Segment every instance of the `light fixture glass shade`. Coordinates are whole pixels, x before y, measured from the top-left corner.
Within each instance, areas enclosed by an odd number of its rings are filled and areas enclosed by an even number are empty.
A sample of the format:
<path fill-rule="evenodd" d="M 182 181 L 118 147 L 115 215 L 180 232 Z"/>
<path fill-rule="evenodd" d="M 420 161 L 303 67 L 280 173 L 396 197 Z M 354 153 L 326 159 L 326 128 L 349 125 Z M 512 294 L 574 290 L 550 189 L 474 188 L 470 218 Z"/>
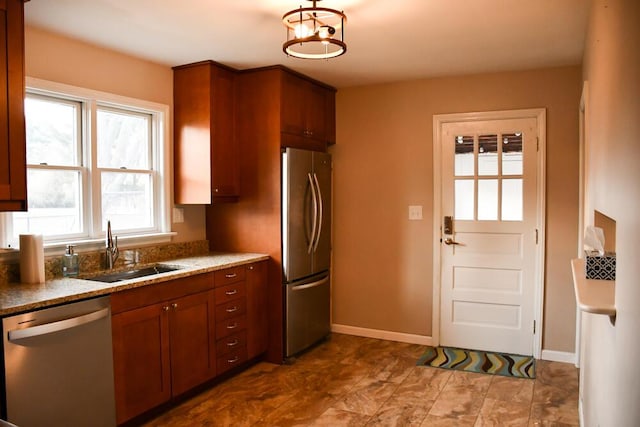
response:
<path fill-rule="evenodd" d="M 306 59 L 326 59 L 340 56 L 346 52 L 347 46 L 344 40 L 344 28 L 346 21 L 346 15 L 342 12 L 330 8 L 316 7 L 317 0 L 313 0 L 313 6 L 293 10 L 286 13 L 283 17 L 283 22 L 287 30 L 287 39 L 283 46 L 283 51 L 290 56 Z"/>

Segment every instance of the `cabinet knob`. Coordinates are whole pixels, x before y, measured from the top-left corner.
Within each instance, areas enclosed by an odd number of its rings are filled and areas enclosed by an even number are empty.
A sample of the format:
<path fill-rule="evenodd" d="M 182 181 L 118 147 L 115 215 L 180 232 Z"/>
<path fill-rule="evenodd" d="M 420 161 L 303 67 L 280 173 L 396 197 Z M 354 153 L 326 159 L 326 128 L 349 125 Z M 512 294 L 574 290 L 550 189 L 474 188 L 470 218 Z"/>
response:
<path fill-rule="evenodd" d="M 219 191 L 218 187 L 217 189 L 216 187 L 214 190 L 215 193 L 218 193 Z"/>
<path fill-rule="evenodd" d="M 169 306 L 163 306 L 162 309 L 163 311 L 167 311 L 169 310 Z"/>
<path fill-rule="evenodd" d="M 248 267 L 249 270 L 253 270 L 254 268 L 254 266 L 252 265 Z"/>
<path fill-rule="evenodd" d="M 171 306 L 174 310 L 175 309 L 178 307 L 178 304 L 176 303 L 172 303 Z"/>

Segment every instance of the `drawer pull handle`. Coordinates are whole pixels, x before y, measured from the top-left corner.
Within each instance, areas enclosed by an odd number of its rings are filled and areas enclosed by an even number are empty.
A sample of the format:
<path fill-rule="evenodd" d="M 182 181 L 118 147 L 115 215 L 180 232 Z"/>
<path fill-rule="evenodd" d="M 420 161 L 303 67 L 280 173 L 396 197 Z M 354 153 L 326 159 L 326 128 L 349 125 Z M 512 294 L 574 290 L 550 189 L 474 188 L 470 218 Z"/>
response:
<path fill-rule="evenodd" d="M 227 313 L 232 313 L 238 311 L 238 307 L 236 306 L 232 306 L 234 307 L 228 308 L 226 310 Z"/>
<path fill-rule="evenodd" d="M 225 290 L 225 294 L 230 296 L 233 295 L 237 294 L 238 292 L 238 290 L 236 289 L 232 289 L 234 290 L 226 291 Z"/>
<path fill-rule="evenodd" d="M 225 274 L 225 277 L 228 278 L 233 278 L 237 277 L 237 274 L 236 273 L 233 273 L 229 274 Z"/>
<path fill-rule="evenodd" d="M 235 363 L 239 360 L 239 356 L 235 356 L 235 357 L 231 359 L 227 359 L 227 362 L 231 364 L 231 363 Z"/>
<path fill-rule="evenodd" d="M 237 339 L 233 339 L 235 340 L 226 343 L 227 346 L 229 347 L 233 347 L 239 344 L 239 340 Z"/>
<path fill-rule="evenodd" d="M 234 324 L 230 324 L 225 327 L 228 329 L 234 329 L 238 327 L 238 323 L 236 322 L 232 323 Z"/>

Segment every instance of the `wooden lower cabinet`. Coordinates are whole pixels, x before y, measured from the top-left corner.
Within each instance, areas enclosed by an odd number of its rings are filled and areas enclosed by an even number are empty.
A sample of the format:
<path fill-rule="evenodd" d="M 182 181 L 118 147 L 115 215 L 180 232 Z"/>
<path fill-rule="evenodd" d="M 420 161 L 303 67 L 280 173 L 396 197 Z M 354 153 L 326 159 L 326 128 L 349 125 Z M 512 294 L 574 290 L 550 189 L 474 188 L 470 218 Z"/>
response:
<path fill-rule="evenodd" d="M 113 346 L 117 423 L 121 424 L 171 399 L 214 377 L 216 373 L 214 291 L 213 289 L 115 313 L 112 317 Z M 111 295 L 117 311 L 121 300 L 143 301 L 163 292 L 172 282 L 146 287 Z M 173 282 L 186 281 L 187 277 Z M 180 284 L 173 284 L 179 290 Z"/>
<path fill-rule="evenodd" d="M 201 274 L 116 293 L 111 295 L 113 347 L 117 423 L 122 424 L 219 375 L 265 353 L 268 343 L 267 316 L 267 260 L 205 274 Z"/>
<path fill-rule="evenodd" d="M 169 320 L 171 361 L 172 395 L 179 395 L 215 376 L 215 340 L 214 317 L 214 304 L 213 291 L 201 293 L 184 297 L 171 303 L 169 307 Z"/>
<path fill-rule="evenodd" d="M 116 417 L 118 425 L 144 412 L 169 400 L 171 396 L 171 384 L 168 315 L 163 309 L 164 304 L 157 304 L 120 313 L 112 316 L 113 347 L 116 405 Z"/>
<path fill-rule="evenodd" d="M 267 301 L 268 281 L 268 264 L 267 260 L 247 265 L 245 280 L 247 304 L 247 355 L 249 359 L 256 357 L 266 352 L 268 345 L 268 305 Z"/>

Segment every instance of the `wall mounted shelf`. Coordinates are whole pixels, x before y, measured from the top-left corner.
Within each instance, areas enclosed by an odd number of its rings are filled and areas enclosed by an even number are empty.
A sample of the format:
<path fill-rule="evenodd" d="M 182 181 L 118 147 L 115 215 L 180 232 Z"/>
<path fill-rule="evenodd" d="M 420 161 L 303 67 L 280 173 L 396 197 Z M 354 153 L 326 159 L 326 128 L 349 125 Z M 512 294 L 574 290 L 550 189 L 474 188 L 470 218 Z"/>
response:
<path fill-rule="evenodd" d="M 582 311 L 595 314 L 608 315 L 614 324 L 616 315 L 615 300 L 615 281 L 609 280 L 596 280 L 586 279 L 585 274 L 585 263 L 584 259 L 572 259 L 571 264 L 577 305 Z"/>

